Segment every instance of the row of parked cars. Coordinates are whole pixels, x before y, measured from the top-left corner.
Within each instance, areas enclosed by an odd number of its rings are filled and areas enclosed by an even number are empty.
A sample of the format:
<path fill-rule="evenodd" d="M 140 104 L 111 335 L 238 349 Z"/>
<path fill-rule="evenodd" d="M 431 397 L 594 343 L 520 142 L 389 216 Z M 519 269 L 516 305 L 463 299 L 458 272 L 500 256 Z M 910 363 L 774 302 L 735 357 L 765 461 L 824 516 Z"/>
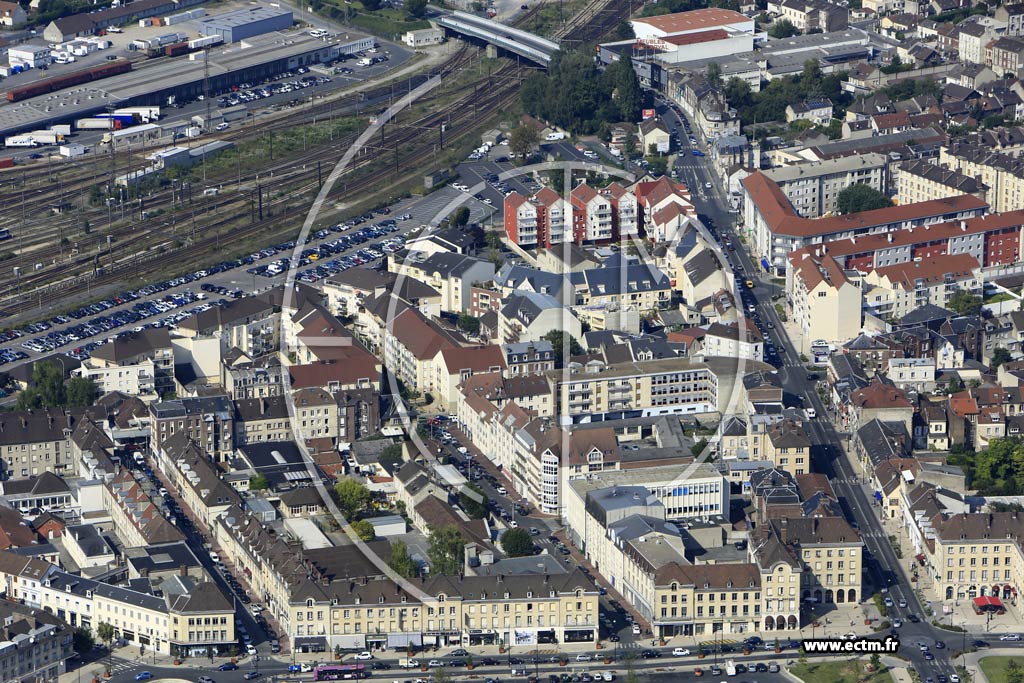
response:
<path fill-rule="evenodd" d="M 308 73 L 308 67 L 300 67 L 295 71 L 284 72 L 260 86 L 243 83 L 234 91 L 218 99 L 217 104 L 221 107 L 233 106 L 270 97 L 276 94 L 288 93 L 324 83 L 329 83 L 331 79 L 327 77 L 306 75 L 301 78 L 295 77 Z"/>

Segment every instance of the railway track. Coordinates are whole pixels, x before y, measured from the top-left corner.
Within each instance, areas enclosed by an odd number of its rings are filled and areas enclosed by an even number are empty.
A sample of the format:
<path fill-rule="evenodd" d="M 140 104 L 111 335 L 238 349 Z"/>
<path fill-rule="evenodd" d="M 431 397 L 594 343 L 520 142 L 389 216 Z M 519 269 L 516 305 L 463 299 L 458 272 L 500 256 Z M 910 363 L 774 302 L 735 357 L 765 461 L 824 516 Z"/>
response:
<path fill-rule="evenodd" d="M 347 136 L 306 155 L 297 169 L 295 159 L 276 165 L 276 177 L 267 178 L 268 168 L 260 171 L 268 198 L 264 205 L 271 217 L 258 221 L 252 220 L 254 199 L 252 191 L 234 193 L 231 197 L 205 198 L 184 210 L 172 196 L 153 197 L 145 206 L 151 210 L 170 206 L 170 214 L 157 223 L 151 220 L 145 232 L 133 226 L 119 227 L 107 253 L 84 254 L 41 271 L 25 273 L 13 286 L 20 293 L 12 299 L 12 286 L 0 290 L 0 304 L 7 314 L 17 314 L 60 301 L 81 290 L 126 281 L 133 271 L 137 275 L 164 267 L 166 250 L 173 248 L 175 260 L 197 267 L 221 254 L 232 244 L 239 245 L 258 238 L 282 240 L 280 230 L 295 232 L 295 218 L 305 216 L 309 201 L 319 188 L 320 170 L 315 162 L 334 161 L 351 143 L 355 136 Z M 332 193 L 329 201 L 348 200 L 382 189 L 382 179 L 366 171 L 386 154 L 393 154 L 395 171 L 388 178 L 394 181 L 408 171 L 430 165 L 435 152 L 431 145 L 423 145 L 424 131 L 435 129 L 444 121 L 456 132 L 445 137 L 452 143 L 474 129 L 478 111 L 501 111 L 518 93 L 518 79 L 513 76 L 514 66 L 508 62 L 489 76 L 464 86 L 467 92 L 440 109 L 412 120 L 386 125 L 381 141 L 363 150 L 346 172 L 348 180 Z M 585 10 L 565 24 L 556 37 L 587 41 L 606 32 L 628 13 L 628 7 L 614 8 L 614 0 Z M 338 102 L 313 105 L 299 116 L 306 122 L 329 115 Z M 464 66 L 470 58 L 464 51 L 444 65 L 445 76 Z M 293 118 L 259 127 L 257 134 L 299 125 Z M 248 139 L 243 129 L 223 137 L 238 140 Z M 104 171 L 80 182 L 87 183 L 108 174 Z M 241 178 L 239 185 L 252 183 L 254 175 Z M 217 214 L 212 220 L 206 215 L 212 208 Z M 41 250 L 48 256 L 56 252 L 52 246 L 49 251 Z M 180 226 L 192 226 L 178 233 Z M 195 225 L 197 210 L 201 220 Z M 188 238 L 178 245 L 187 231 Z"/>

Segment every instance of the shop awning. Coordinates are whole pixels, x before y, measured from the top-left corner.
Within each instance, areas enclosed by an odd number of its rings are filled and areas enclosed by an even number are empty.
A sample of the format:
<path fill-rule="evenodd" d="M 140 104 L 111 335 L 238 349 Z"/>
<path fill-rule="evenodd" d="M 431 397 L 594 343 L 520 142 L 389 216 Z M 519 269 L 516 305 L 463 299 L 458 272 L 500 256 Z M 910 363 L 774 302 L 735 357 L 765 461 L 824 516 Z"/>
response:
<path fill-rule="evenodd" d="M 406 634 L 397 633 L 395 634 L 389 633 L 387 636 L 387 644 L 388 648 L 397 649 L 410 646 L 417 647 L 422 646 L 422 638 L 420 633 Z"/>
<path fill-rule="evenodd" d="M 975 608 L 982 609 L 988 608 L 995 609 L 1002 609 L 1003 605 L 1000 599 L 994 596 L 981 596 L 974 598 Z"/>
<path fill-rule="evenodd" d="M 327 642 L 325 636 L 317 636 L 313 637 L 296 637 L 294 641 L 294 647 L 296 651 L 315 652 L 322 652 L 326 651 Z M 358 648 L 362 648 L 364 645 L 363 636 L 359 635 L 359 642 L 347 647 Z M 341 646 L 346 647 L 343 641 Z M 347 636 L 342 636 L 339 638 L 344 638 Z"/>

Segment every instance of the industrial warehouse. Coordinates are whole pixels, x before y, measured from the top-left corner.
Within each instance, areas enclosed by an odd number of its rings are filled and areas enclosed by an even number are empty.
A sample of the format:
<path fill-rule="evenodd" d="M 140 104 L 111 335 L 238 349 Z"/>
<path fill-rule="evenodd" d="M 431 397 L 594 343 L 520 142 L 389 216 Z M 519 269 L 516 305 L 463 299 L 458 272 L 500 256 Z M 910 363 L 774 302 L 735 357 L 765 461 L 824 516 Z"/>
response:
<path fill-rule="evenodd" d="M 150 64 L 142 61 L 134 70 L 98 81 L 14 102 L 0 103 L 0 137 L 83 118 L 104 111 L 110 106 L 149 105 L 172 105 L 193 100 L 207 92 L 214 94 L 245 82 L 259 82 L 282 72 L 338 59 L 374 47 L 375 39 L 371 36 L 349 32 L 330 39 L 314 38 L 306 32 L 290 31 L 266 33 L 242 40 L 228 47 L 218 46 L 207 51 L 209 63 L 205 65 L 203 52 Z M 203 82 L 208 70 L 208 83 Z"/>

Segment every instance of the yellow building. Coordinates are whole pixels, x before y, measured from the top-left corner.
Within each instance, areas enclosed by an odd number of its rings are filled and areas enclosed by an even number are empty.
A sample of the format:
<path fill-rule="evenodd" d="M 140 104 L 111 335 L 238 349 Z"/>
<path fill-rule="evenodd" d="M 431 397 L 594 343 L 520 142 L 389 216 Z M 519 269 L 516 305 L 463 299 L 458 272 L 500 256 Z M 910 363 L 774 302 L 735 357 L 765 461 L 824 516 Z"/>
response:
<path fill-rule="evenodd" d="M 986 199 L 991 206 L 991 212 L 1002 213 L 1016 210 L 1024 205 L 1024 163 L 1015 157 L 983 146 L 965 143 L 954 143 L 949 146 L 942 147 L 940 151 L 939 164 L 970 178 L 978 178 L 988 189 Z"/>
<path fill-rule="evenodd" d="M 940 518 L 932 530 L 925 530 L 934 542 L 934 551 L 928 552 L 929 544 L 923 547 L 933 570 L 936 599 L 961 600 L 987 595 L 994 595 L 1001 598 L 1015 598 L 1024 585 L 1024 556 L 1019 541 L 1024 530 L 1024 514 L 1013 512 L 992 513 L 955 514 L 945 519 Z"/>
<path fill-rule="evenodd" d="M 856 336 L 861 331 L 861 289 L 849 279 L 834 258 L 827 253 L 827 247 L 823 246 L 814 250 L 799 250 L 789 258 L 790 266 L 786 272 L 787 287 L 793 320 L 802 330 L 805 341 L 818 340 L 842 343 Z"/>
<path fill-rule="evenodd" d="M 767 436 L 764 440 L 764 449 L 763 458 L 772 461 L 776 467 L 794 474 L 804 474 L 810 470 L 810 440 L 801 424 L 787 418 L 768 426 Z"/>

